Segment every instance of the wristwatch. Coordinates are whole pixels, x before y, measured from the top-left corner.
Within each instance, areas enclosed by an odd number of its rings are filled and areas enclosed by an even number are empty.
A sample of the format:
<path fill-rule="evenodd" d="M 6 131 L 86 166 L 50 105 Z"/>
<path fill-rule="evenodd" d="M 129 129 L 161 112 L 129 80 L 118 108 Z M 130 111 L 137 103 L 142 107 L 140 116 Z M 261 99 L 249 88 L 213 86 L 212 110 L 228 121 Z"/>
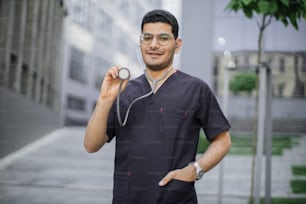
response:
<path fill-rule="evenodd" d="M 205 172 L 200 166 L 198 162 L 193 162 L 189 163 L 189 164 L 194 166 L 196 171 L 196 180 L 200 180 L 203 176 Z"/>

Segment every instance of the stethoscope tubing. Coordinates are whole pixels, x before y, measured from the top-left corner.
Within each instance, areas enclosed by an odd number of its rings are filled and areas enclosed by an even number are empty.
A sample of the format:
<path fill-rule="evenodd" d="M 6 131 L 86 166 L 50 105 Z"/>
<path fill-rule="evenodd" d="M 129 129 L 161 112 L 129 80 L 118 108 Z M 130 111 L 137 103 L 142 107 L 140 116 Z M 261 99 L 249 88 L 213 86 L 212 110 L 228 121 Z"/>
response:
<path fill-rule="evenodd" d="M 120 111 L 120 92 L 122 87 L 123 81 L 123 79 L 120 83 L 118 92 L 117 97 L 117 113 L 119 125 L 122 127 L 126 125 L 129 114 L 130 111 L 134 103 L 135 103 L 140 100 L 149 96 L 153 93 L 155 88 L 153 89 L 152 87 L 152 90 L 148 93 L 144 95 L 139 97 L 132 101 L 128 108 L 124 118 L 124 121 L 122 122 Z"/>
<path fill-rule="evenodd" d="M 158 79 L 156 79 L 156 80 L 149 77 L 146 71 L 145 70 L 145 75 L 148 80 L 152 82 L 152 84 L 151 91 L 144 95 L 137 98 L 132 101 L 128 107 L 128 108 L 124 117 L 124 121 L 122 121 L 120 107 L 120 95 L 122 87 L 124 80 L 121 79 L 118 90 L 117 97 L 117 105 L 116 103 L 118 121 L 120 126 L 122 127 L 126 125 L 130 111 L 133 105 L 134 104 L 138 101 L 149 96 L 154 93 L 156 89 L 157 83 L 164 79 L 168 74 L 170 71 L 172 67 L 171 67 Z"/>

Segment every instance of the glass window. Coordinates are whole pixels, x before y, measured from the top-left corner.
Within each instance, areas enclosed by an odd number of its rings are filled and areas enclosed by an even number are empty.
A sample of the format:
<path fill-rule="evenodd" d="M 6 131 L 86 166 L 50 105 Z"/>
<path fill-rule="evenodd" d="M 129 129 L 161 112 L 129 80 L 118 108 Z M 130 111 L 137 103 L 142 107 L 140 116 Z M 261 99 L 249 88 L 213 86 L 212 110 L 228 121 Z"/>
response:
<path fill-rule="evenodd" d="M 273 60 L 273 56 L 269 56 L 268 59 L 268 64 L 272 69 L 274 58 Z"/>
<path fill-rule="evenodd" d="M 108 70 L 111 65 L 110 63 L 105 60 L 100 58 L 96 58 L 95 61 L 95 87 L 99 89 L 100 89 L 101 85 L 102 82 L 105 74 L 107 70 Z"/>
<path fill-rule="evenodd" d="M 238 56 L 233 56 L 235 65 L 239 65 L 239 61 Z"/>
<path fill-rule="evenodd" d="M 70 78 L 76 80 L 80 82 L 85 83 L 87 82 L 86 65 L 86 58 L 84 53 L 72 47 L 71 50 L 70 66 L 70 70 L 69 75 L 70 73 Z"/>
<path fill-rule="evenodd" d="M 84 106 L 86 106 L 86 102 L 84 98 L 79 97 L 70 95 L 68 95 L 67 98 L 67 106 L 68 108 L 73 110 L 84 111 L 86 107 Z"/>
<path fill-rule="evenodd" d="M 27 93 L 28 82 L 29 74 L 29 68 L 27 64 L 23 63 L 22 65 L 21 76 L 21 90 L 20 90 L 22 94 L 26 95 Z"/>
<path fill-rule="evenodd" d="M 285 86 L 282 82 L 282 84 L 279 84 L 278 87 L 278 97 L 281 97 L 281 99 L 284 95 L 284 90 Z"/>
<path fill-rule="evenodd" d="M 284 72 L 285 70 L 285 59 L 284 58 L 280 58 L 280 64 L 279 68 L 280 72 Z"/>
<path fill-rule="evenodd" d="M 249 65 L 250 63 L 250 59 L 249 61 L 250 57 L 247 53 L 244 57 L 244 63 L 245 65 Z"/>
<path fill-rule="evenodd" d="M 72 15 L 73 19 L 83 27 L 88 30 L 91 30 L 93 26 L 92 23 L 94 21 L 91 21 L 92 16 L 93 12 L 92 5 L 91 1 L 87 0 L 81 0 L 83 1 L 77 0 L 72 0 L 73 9 L 72 11 Z"/>
<path fill-rule="evenodd" d="M 305 73 L 306 73 L 306 54 L 304 54 L 303 59 L 302 68 L 302 72 Z"/>
<path fill-rule="evenodd" d="M 113 21 L 112 23 L 112 18 L 103 11 L 101 9 L 98 14 L 98 22 L 97 35 L 100 40 L 107 44 L 111 44 L 112 40 L 112 27 Z"/>
<path fill-rule="evenodd" d="M 16 80 L 17 68 L 18 57 L 16 55 L 12 54 L 11 55 L 10 63 L 9 72 L 8 83 L 8 87 L 14 90 L 14 85 Z"/>

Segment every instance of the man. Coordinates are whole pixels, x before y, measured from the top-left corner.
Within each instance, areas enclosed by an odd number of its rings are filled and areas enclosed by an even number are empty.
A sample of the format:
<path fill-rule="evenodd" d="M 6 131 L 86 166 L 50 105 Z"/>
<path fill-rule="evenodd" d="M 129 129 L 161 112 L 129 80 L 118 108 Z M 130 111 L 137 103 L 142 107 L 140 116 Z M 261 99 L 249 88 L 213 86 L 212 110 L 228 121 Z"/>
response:
<path fill-rule="evenodd" d="M 230 150 L 231 141 L 228 131 L 230 126 L 219 107 L 215 97 L 205 82 L 173 68 L 172 66 L 174 55 L 179 52 L 183 42 L 178 36 L 179 27 L 176 18 L 170 13 L 164 10 L 154 10 L 147 13 L 143 18 L 141 27 L 140 48 L 143 59 L 146 66 L 145 74 L 133 80 L 124 80 L 122 87 L 122 92 L 120 96 L 121 117 L 125 116 L 129 105 L 137 98 L 147 94 L 153 89 L 152 94 L 134 103 L 129 114 L 125 127 L 119 124 L 115 102 L 120 82 L 118 75 L 120 67 L 111 67 L 105 76 L 95 110 L 87 126 L 84 146 L 88 152 L 96 152 L 106 143 L 116 137 L 115 169 L 114 176 L 113 204 L 180 204 L 194 204 L 198 202 L 194 187 L 195 180 L 199 180 L 203 174 L 215 166 L 226 154 Z M 203 128 L 207 138 L 211 143 L 201 158 L 195 161 L 200 128 Z"/>

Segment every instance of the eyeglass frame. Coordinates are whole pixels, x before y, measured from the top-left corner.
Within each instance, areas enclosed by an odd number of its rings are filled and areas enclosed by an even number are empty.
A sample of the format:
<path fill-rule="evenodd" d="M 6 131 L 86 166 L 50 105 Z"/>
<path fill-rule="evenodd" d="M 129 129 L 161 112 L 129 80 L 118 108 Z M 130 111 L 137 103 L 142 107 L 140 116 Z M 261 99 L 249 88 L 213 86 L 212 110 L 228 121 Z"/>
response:
<path fill-rule="evenodd" d="M 165 46 L 168 44 L 171 39 L 176 39 L 167 33 L 162 33 L 155 35 L 154 35 L 150 33 L 142 33 L 140 36 L 140 43 L 144 45 L 148 45 L 151 44 L 155 37 L 156 39 L 156 41 L 158 45 Z M 145 35 L 150 35 L 151 39 L 150 38 L 149 42 L 145 43 L 143 38 L 144 38 Z M 161 37 L 164 37 L 162 36 L 167 36 L 168 38 L 166 42 L 162 43 L 160 42 L 162 42 Z"/>

